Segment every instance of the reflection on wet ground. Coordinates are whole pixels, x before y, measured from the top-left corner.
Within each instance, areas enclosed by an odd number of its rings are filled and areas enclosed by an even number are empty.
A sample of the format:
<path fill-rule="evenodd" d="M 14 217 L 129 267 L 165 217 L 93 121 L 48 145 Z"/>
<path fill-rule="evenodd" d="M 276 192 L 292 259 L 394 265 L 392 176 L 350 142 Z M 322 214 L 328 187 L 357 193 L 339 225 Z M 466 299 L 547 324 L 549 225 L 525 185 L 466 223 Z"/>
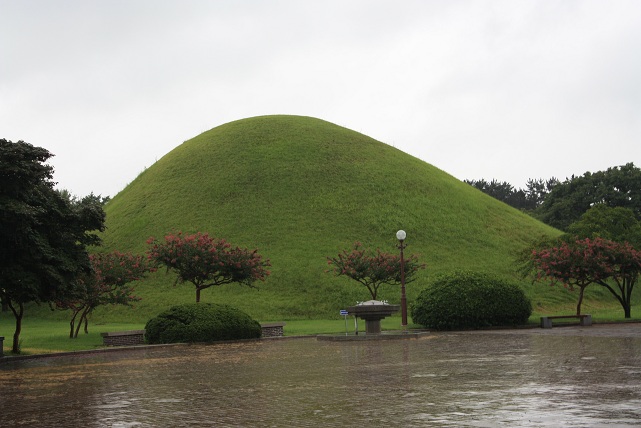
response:
<path fill-rule="evenodd" d="M 470 332 L 436 333 L 413 340 L 354 342 L 321 342 L 313 338 L 272 340 L 204 346 L 181 346 L 69 357 L 14 361 L 0 365 L 0 426 L 167 427 L 239 426 L 280 427 L 396 426 L 537 427 L 547 426 L 608 427 L 641 425 L 641 324 L 626 325 Z"/>

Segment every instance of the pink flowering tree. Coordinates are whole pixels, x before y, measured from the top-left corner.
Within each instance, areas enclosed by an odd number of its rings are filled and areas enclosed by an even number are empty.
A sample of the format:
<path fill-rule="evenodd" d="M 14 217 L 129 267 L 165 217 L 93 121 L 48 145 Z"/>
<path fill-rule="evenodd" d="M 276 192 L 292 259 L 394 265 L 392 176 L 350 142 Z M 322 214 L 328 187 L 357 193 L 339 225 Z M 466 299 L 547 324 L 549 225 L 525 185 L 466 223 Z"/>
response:
<path fill-rule="evenodd" d="M 599 238 L 592 239 L 588 238 L 583 239 L 573 238 L 548 247 L 533 249 L 530 254 L 531 268 L 533 274 L 537 280 L 549 281 L 551 285 L 560 283 L 571 290 L 578 286 L 580 291 L 576 315 L 580 315 L 581 307 L 585 288 L 591 284 L 596 284 L 604 287 L 618 300 L 624 310 L 625 318 L 631 318 L 631 297 L 633 289 L 641 272 L 641 252 L 636 250 L 627 242 L 621 243 Z"/>
<path fill-rule="evenodd" d="M 152 237 L 147 241 L 150 247 L 148 251 L 148 258 L 155 266 L 162 266 L 177 273 L 176 283 L 190 282 L 196 287 L 196 302 L 200 302 L 201 291 L 210 287 L 233 283 L 254 287 L 254 282 L 258 280 L 264 281 L 271 272 L 267 269 L 271 266 L 269 260 L 265 259 L 255 250 L 234 247 L 225 240 L 211 237 L 205 233 L 185 234 L 178 232 L 165 236 L 164 241 L 160 241 Z"/>
<path fill-rule="evenodd" d="M 130 306 L 141 299 L 134 295 L 134 290 L 130 283 L 143 278 L 149 270 L 145 256 L 116 252 L 90 255 L 92 271 L 78 277 L 73 292 L 67 298 L 54 302 L 57 309 L 72 310 L 72 318 L 70 322 L 70 338 L 77 338 L 80 328 L 84 323 L 84 332 L 88 333 L 88 317 L 95 308 L 102 305 L 121 305 Z"/>
<path fill-rule="evenodd" d="M 373 300 L 377 300 L 378 290 L 383 284 L 394 285 L 401 285 L 400 255 L 385 253 L 378 248 L 374 251 L 363 248 L 361 242 L 355 242 L 351 250 L 344 250 L 335 257 L 327 257 L 327 263 L 333 268 L 329 270 L 337 276 L 346 276 L 358 282 L 366 287 L 370 293 Z M 420 264 L 416 255 L 404 256 L 405 283 L 412 282 L 417 271 L 425 268 L 425 264 Z"/>

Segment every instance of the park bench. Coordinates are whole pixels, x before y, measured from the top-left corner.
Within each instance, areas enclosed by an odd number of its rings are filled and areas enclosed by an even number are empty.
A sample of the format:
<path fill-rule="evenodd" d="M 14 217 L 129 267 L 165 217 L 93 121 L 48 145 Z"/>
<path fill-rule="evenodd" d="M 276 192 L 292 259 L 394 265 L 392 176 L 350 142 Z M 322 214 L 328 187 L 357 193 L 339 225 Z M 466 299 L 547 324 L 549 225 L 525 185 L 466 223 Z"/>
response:
<path fill-rule="evenodd" d="M 552 320 L 557 319 L 579 319 L 579 325 L 584 326 L 592 326 L 592 319 L 591 315 L 587 314 L 585 315 L 574 315 L 552 316 L 545 316 L 540 318 L 541 322 L 541 328 L 552 328 Z"/>

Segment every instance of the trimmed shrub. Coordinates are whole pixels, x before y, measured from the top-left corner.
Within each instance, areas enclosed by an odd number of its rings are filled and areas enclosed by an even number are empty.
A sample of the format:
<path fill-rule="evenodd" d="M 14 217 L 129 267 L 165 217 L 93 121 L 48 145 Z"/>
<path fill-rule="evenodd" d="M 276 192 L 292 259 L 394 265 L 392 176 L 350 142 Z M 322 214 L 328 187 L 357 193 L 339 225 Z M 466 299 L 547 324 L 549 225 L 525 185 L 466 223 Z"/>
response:
<path fill-rule="evenodd" d="M 476 328 L 491 326 L 518 325 L 526 323 L 532 312 L 531 303 L 519 286 L 487 274 L 465 271 L 457 271 L 436 278 L 428 287 L 421 292 L 412 307 L 412 317 L 413 321 L 426 327 L 441 330 Z"/>
<path fill-rule="evenodd" d="M 261 336 L 261 325 L 245 313 L 227 305 L 207 303 L 191 303 L 172 307 L 146 323 L 146 339 L 149 344 L 199 342 L 210 342 L 226 340 L 257 338 Z"/>

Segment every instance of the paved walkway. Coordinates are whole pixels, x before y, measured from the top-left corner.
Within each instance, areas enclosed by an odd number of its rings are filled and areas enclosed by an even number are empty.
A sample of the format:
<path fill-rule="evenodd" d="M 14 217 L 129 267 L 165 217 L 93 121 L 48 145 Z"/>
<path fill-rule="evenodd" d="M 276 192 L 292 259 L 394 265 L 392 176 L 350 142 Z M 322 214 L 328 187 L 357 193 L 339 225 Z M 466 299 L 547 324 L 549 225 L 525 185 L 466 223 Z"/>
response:
<path fill-rule="evenodd" d="M 320 342 L 311 337 L 294 340 L 261 340 L 201 346 L 142 347 L 118 352 L 104 352 L 48 359 L 16 360 L 0 365 L 0 389 L 2 396 L 0 427 L 33 426 L 46 428 L 73 425 L 99 427 L 326 427 L 365 426 L 371 428 L 403 426 L 409 428 L 440 427 L 492 428 L 497 427 L 640 427 L 641 408 L 641 323 L 559 327 L 441 332 L 428 333 L 415 340 Z"/>

